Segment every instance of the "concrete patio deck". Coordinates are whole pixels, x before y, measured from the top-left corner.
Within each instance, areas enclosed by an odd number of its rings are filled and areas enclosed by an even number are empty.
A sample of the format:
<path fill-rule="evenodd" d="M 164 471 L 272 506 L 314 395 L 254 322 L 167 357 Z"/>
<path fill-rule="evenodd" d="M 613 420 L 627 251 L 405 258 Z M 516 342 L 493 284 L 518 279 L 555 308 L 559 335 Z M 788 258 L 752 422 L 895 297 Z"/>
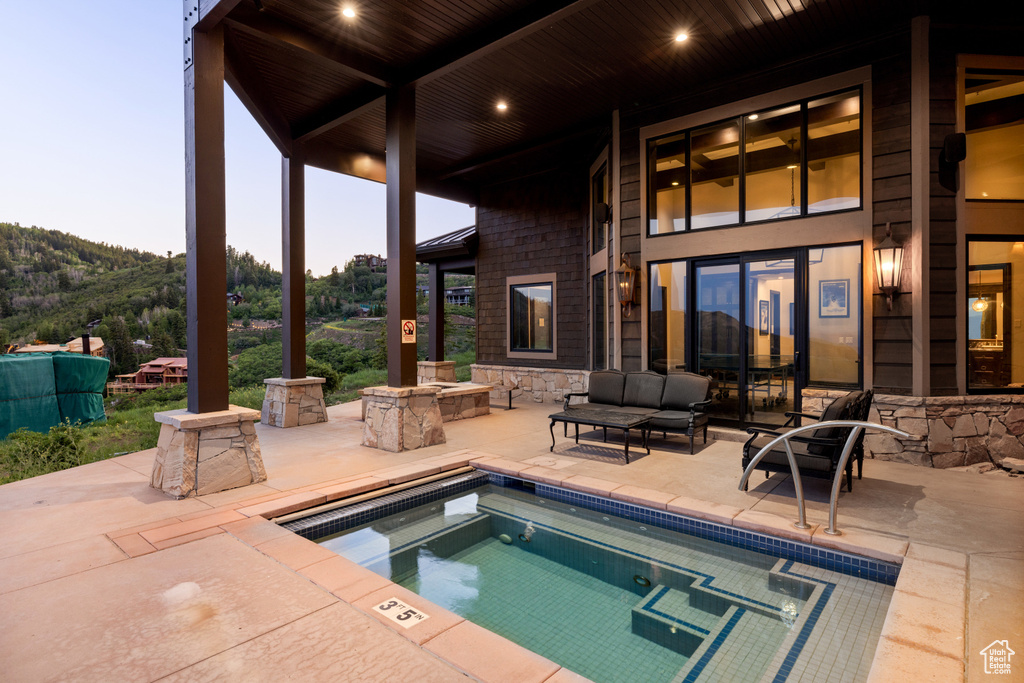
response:
<path fill-rule="evenodd" d="M 630 466 L 621 460 L 621 440 L 584 438 L 578 447 L 559 434 L 552 454 L 546 416 L 558 406 L 519 402 L 514 410 L 446 424 L 447 444 L 404 453 L 388 453 L 360 447 L 359 403 L 328 408 L 331 422 L 284 430 L 256 425 L 269 481 L 258 485 L 175 502 L 148 486 L 154 451 L 137 453 L 0 487 L 0 656 L 6 681 L 86 680 L 406 680 L 569 681 L 579 677 L 435 606 L 430 620 L 411 629 L 393 628 L 371 607 L 396 593 L 415 606 L 422 600 L 263 519 L 470 463 L 486 468 L 680 510 L 739 526 L 762 528 L 823 544 L 834 542 L 820 532 L 828 515 L 828 482 L 805 480 L 810 534 L 789 527 L 796 514 L 790 477 L 753 475 L 749 492 L 739 491 L 740 443 L 714 440 L 691 456 L 684 438 L 653 439 L 650 456 L 637 449 Z M 1024 478 L 935 470 L 869 459 L 862 479 L 840 497 L 838 544 L 862 545 L 877 556 L 905 562 L 872 672 L 873 680 L 986 680 L 981 649 L 999 639 L 1024 652 Z M 1020 654 L 1000 680 L 1024 681 L 1024 654 Z"/>

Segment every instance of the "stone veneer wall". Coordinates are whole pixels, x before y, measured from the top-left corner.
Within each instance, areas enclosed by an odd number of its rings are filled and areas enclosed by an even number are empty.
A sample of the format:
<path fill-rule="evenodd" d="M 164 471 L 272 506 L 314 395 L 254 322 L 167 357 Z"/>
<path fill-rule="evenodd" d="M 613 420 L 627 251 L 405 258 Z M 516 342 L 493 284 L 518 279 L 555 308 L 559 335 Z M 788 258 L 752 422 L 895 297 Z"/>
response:
<path fill-rule="evenodd" d="M 1024 395 L 984 395 L 919 397 L 886 395 L 875 395 L 869 420 L 900 429 L 910 434 L 927 437 L 925 441 L 903 441 L 889 434 L 869 434 L 865 436 L 865 452 L 868 457 L 938 468 L 949 468 L 989 462 L 999 465 L 1005 458 L 1024 458 Z M 820 414 L 827 402 L 848 392 L 840 390 L 804 389 L 803 394 L 803 411 Z"/>
<path fill-rule="evenodd" d="M 472 364 L 471 369 L 471 382 L 508 387 L 518 386 L 526 396 L 539 403 L 544 402 L 561 403 L 566 393 L 579 393 L 587 390 L 589 370 L 576 370 L 514 366 Z"/>

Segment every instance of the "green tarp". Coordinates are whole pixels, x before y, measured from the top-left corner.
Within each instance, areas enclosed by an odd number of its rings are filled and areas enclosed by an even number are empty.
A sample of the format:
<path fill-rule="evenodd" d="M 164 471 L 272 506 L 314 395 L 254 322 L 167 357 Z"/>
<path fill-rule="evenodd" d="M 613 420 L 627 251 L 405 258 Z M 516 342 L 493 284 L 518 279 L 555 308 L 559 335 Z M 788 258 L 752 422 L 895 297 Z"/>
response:
<path fill-rule="evenodd" d="M 105 420 L 103 401 L 103 395 L 109 368 L 109 361 L 104 358 L 98 358 L 80 354 L 59 352 L 52 354 L 55 380 L 55 391 L 61 419 L 68 420 L 73 424 L 77 422 L 86 423 Z"/>
<path fill-rule="evenodd" d="M 105 419 L 102 398 L 109 362 L 105 359 L 67 353 L 50 354 L 14 354 L 0 356 L 0 439 L 6 438 L 9 433 L 24 427 L 32 431 L 45 432 L 66 418 L 73 422 L 85 423 Z"/>

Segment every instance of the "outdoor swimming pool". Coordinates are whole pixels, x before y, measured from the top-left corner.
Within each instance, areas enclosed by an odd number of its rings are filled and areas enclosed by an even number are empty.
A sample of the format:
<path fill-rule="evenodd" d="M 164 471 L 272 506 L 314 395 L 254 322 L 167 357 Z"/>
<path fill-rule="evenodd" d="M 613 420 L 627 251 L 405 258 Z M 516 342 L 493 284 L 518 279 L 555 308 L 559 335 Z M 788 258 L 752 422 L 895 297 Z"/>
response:
<path fill-rule="evenodd" d="M 695 681 L 820 680 L 865 680 L 899 569 L 893 565 L 589 495 L 478 471 L 284 524 L 289 528 L 415 592 L 433 602 L 593 680 Z"/>

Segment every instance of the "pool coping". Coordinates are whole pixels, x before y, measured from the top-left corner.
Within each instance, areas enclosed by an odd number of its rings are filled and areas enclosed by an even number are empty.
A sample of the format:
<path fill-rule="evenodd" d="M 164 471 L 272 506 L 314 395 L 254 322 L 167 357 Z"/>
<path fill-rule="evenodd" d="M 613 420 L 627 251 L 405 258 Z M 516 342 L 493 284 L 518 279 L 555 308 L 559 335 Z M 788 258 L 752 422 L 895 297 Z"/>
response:
<path fill-rule="evenodd" d="M 481 680 L 508 680 L 512 671 L 517 681 L 565 681 L 586 679 L 508 640 L 470 622 L 270 521 L 288 513 L 469 465 L 480 470 L 577 491 L 779 537 L 902 565 L 867 681 L 888 681 L 899 675 L 940 680 L 963 680 L 967 600 L 967 555 L 859 529 L 845 529 L 842 536 L 828 536 L 818 524 L 807 530 L 794 529 L 791 519 L 768 513 L 756 512 L 664 492 L 526 464 L 475 451 L 464 450 L 404 465 L 260 498 L 163 523 L 108 534 L 112 541 L 133 557 L 219 533 L 227 533 L 286 566 L 458 670 Z M 425 621 L 405 630 L 374 609 L 382 600 L 397 598 L 431 616 Z"/>

